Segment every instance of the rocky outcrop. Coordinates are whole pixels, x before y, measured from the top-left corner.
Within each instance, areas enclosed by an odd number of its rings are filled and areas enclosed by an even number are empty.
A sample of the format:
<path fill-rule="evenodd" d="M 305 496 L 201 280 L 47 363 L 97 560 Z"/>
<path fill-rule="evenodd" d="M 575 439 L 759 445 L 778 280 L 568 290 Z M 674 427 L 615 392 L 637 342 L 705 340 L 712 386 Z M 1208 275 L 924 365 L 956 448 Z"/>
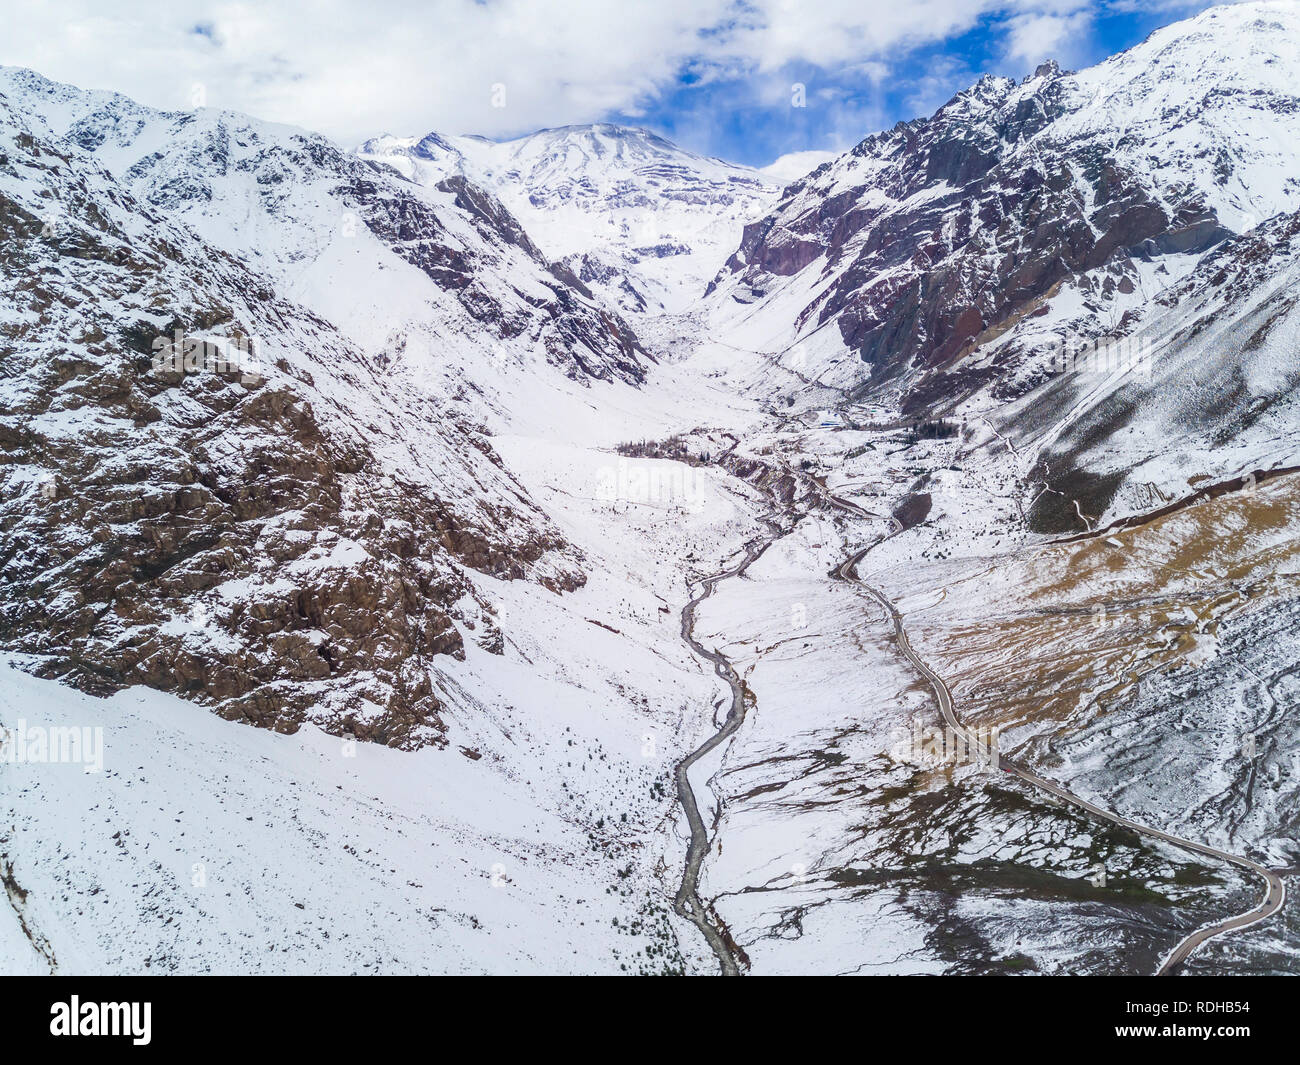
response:
<path fill-rule="evenodd" d="M 1174 284 L 1209 250 L 1277 213 L 1300 208 L 1296 148 L 1300 125 L 1293 51 L 1285 46 L 1300 30 L 1300 15 L 1286 4 L 1215 9 L 1157 32 L 1139 46 L 1077 75 L 1047 62 L 1021 82 L 987 76 L 927 118 L 897 124 L 787 188 L 771 213 L 747 227 L 739 247 L 711 286 L 713 311 L 725 321 L 754 322 L 792 349 L 807 341 L 810 354 L 826 360 L 816 378 L 859 399 L 873 397 L 916 417 L 940 413 L 981 390 L 1004 402 L 1026 395 L 1046 380 L 1045 349 L 1053 342 L 1127 335 L 1157 292 Z M 786 307 L 797 307 L 793 331 Z"/>
<path fill-rule="evenodd" d="M 443 742 L 445 706 L 434 684 L 439 656 L 464 657 L 467 634 L 498 654 L 502 635 L 467 575 L 474 570 L 505 579 L 533 578 L 560 592 L 584 581 L 562 539 L 505 471 L 482 431 L 377 368 L 329 323 L 275 294 L 274 284 L 139 199 L 80 153 L 41 137 L 0 97 L 0 267 L 5 283 L 0 329 L 5 369 L 0 388 L 0 648 L 24 654 L 31 669 L 100 693 L 139 683 L 197 698 L 225 717 L 287 732 L 308 720 L 330 731 L 403 747 Z"/>
<path fill-rule="evenodd" d="M 1062 73 L 1053 65 L 1043 67 L 1023 85 L 990 76 L 952 101 L 929 120 L 902 123 L 861 143 L 837 165 L 791 188 L 775 214 L 747 228 L 743 244 L 726 268 L 754 289 L 765 290 L 767 276 L 790 276 L 821 262 L 821 273 L 833 281 L 802 314 L 807 330 L 831 323 L 865 367 L 869 389 L 901 383 L 905 412 L 922 412 L 936 397 L 920 383 L 927 375 L 949 370 L 960 357 L 1033 308 L 1065 280 L 1132 256 L 1203 250 L 1231 234 L 1193 190 L 1172 202 L 1094 144 L 1059 150 L 1021 148 L 1066 110 Z M 842 189 L 857 174 L 862 184 Z"/>
<path fill-rule="evenodd" d="M 480 344 L 493 344 L 523 365 L 538 355 L 576 381 L 642 381 L 646 354 L 632 329 L 564 268 L 552 265 L 497 196 L 457 174 L 429 189 L 405 179 L 390 166 L 346 152 L 321 135 L 266 123 L 230 111 L 159 112 L 115 94 L 87 92 L 53 82 L 29 70 L 0 70 L 0 92 L 47 124 L 46 139 L 106 167 L 140 203 L 202 234 L 205 241 L 260 269 L 280 292 L 345 328 L 349 317 L 367 318 L 374 310 L 365 301 L 348 308 L 348 289 L 320 294 L 302 277 L 319 257 L 336 263 L 340 247 L 351 257 L 362 251 L 372 272 L 391 270 L 401 259 L 419 269 L 431 282 L 425 304 L 431 311 L 403 321 L 408 311 L 394 311 L 393 332 L 423 331 L 443 336 L 472 333 Z"/>

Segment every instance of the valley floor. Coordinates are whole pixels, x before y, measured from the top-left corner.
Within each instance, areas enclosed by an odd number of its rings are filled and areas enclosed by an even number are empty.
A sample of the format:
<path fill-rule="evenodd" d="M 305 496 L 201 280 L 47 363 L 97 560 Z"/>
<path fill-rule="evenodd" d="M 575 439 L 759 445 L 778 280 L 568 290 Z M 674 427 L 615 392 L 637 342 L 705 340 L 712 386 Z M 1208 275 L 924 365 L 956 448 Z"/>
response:
<path fill-rule="evenodd" d="M 451 727 L 446 748 L 409 753 L 332 738 L 310 726 L 289 737 L 226 722 L 177 697 L 135 688 L 101 701 L 4 666 L 0 718 L 10 729 L 54 725 L 103 730 L 104 768 L 0 762 L 0 851 L 9 906 L 0 908 L 0 968 L 7 972 L 717 972 L 717 945 L 677 911 L 691 832 L 673 781 L 677 767 L 742 709 L 744 717 L 686 775 L 707 837 L 692 890 L 738 969 L 754 973 L 1152 972 L 1189 932 L 1255 906 L 1260 886 L 1243 871 L 1097 821 L 1003 774 L 918 753 L 908 744 L 943 727 L 932 688 L 900 651 L 890 616 L 864 587 L 836 576 L 842 562 L 874 543 L 859 572 L 904 614 L 915 651 L 947 680 L 964 724 L 1000 729 L 1000 750 L 1106 808 L 1283 870 L 1296 868 L 1293 694 L 1299 664 L 1294 547 L 1300 516 L 1300 478 L 1284 478 L 1112 537 L 1059 545 L 1027 540 L 1016 519 L 1016 477 L 1004 448 L 907 439 L 894 430 L 817 429 L 814 410 L 764 412 L 706 360 L 667 364 L 636 399 L 561 431 L 496 437 L 498 453 L 585 558 L 586 588 L 559 596 L 529 582 L 475 578 L 507 639 L 502 657 L 466 641 L 467 659 L 440 667 Z M 1190 972 L 1294 970 L 1300 949 L 1292 905 L 1280 916 L 1199 949 Z M 917 477 L 960 469 L 923 523 L 886 539 L 888 514 L 909 497 Z M 742 698 L 682 636 L 682 612 L 709 576 L 730 573 L 749 557 L 745 572 L 721 578 L 688 618 L 693 642 L 727 662 Z M 617 443 L 662 441 L 681 433 L 692 461 L 619 454 Z M 827 488 L 875 516 L 828 505 Z"/>

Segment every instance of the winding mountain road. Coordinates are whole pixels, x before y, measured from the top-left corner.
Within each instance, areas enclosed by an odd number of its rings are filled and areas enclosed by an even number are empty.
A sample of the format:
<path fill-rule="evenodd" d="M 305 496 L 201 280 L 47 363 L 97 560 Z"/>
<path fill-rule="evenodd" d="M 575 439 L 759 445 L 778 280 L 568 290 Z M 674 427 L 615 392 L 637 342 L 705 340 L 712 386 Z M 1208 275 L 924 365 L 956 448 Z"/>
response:
<path fill-rule="evenodd" d="M 1201 945 L 1211 939 L 1258 923 L 1276 914 L 1284 906 L 1286 895 L 1285 881 L 1278 873 L 1250 859 L 1147 826 L 1097 805 L 1005 758 L 998 758 L 998 768 L 1033 787 L 1079 808 L 1098 819 L 1203 856 L 1229 863 L 1261 877 L 1266 884 L 1260 905 L 1248 912 L 1200 928 L 1183 939 L 1165 959 L 1157 971 L 1157 975 L 1170 975 Z M 883 606 L 892 621 L 897 645 L 909 662 L 930 684 L 948 728 L 968 742 L 974 744 L 978 741 L 957 719 L 950 690 L 945 681 L 918 656 L 911 646 L 900 612 L 883 592 L 861 580 L 856 567 L 871 549 L 903 529 L 897 519 L 891 518 L 895 531 L 857 552 L 837 568 L 839 578 L 857 583 Z M 834 506 L 859 516 L 875 519 L 881 517 L 826 491 L 823 497 Z"/>
<path fill-rule="evenodd" d="M 703 860 L 709 848 L 709 836 L 688 776 L 692 766 L 738 731 L 746 716 L 746 687 L 727 658 L 715 649 L 706 648 L 694 635 L 696 607 L 711 595 L 721 581 L 742 576 L 771 544 L 786 533 L 769 517 L 767 534 L 749 543 L 739 564 L 703 579 L 698 592 L 681 610 L 681 637 L 696 654 L 713 665 L 716 675 L 728 684 L 731 702 L 721 727 L 675 767 L 676 792 L 691 830 L 687 858 L 674 903 L 675 911 L 697 927 L 717 957 L 722 975 L 739 975 L 749 962 L 741 948 L 735 943 L 720 916 L 700 899 L 698 885 Z M 1263 879 L 1265 888 L 1259 905 L 1250 911 L 1199 928 L 1177 944 L 1160 965 L 1156 975 L 1173 974 L 1195 950 L 1209 940 L 1254 925 L 1277 914 L 1286 902 L 1286 887 L 1282 875 L 1253 860 L 1143 824 L 1102 807 L 1004 757 L 998 757 L 998 768 L 1040 791 L 1080 809 L 1096 819 L 1205 857 L 1234 865 Z M 896 644 L 907 661 L 929 682 L 948 728 L 976 747 L 979 741 L 956 717 L 952 694 L 946 682 L 912 649 L 902 615 L 884 592 L 862 580 L 856 568 L 874 547 L 904 530 L 899 520 L 890 516 L 891 531 L 850 556 L 834 570 L 838 578 L 857 584 L 881 605 L 892 622 Z M 856 516 L 878 521 L 884 517 L 833 494 L 823 483 L 809 477 L 816 493 L 829 505 Z M 787 473 L 796 474 L 782 463 Z"/>

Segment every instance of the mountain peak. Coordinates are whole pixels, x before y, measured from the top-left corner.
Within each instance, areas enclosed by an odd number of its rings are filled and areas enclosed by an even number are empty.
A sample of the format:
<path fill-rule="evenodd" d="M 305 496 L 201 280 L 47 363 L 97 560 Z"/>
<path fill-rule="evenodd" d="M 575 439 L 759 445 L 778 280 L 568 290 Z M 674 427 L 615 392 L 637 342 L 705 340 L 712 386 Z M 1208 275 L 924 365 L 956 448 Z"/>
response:
<path fill-rule="evenodd" d="M 1057 61 L 1053 59 L 1048 59 L 1035 68 L 1034 72 L 1025 78 L 1022 84 L 1041 79 L 1053 79 L 1062 75 L 1062 71 Z"/>
<path fill-rule="evenodd" d="M 361 154 L 378 157 L 421 184 L 436 185 L 452 174 L 460 174 L 494 193 L 523 224 L 544 254 L 572 269 L 579 278 L 623 310 L 633 312 L 678 310 L 698 298 L 739 238 L 741 227 L 775 201 L 781 188 L 771 175 L 685 150 L 650 129 L 607 122 L 548 127 L 522 137 L 502 141 L 431 133 L 418 141 L 375 138 L 362 146 Z"/>

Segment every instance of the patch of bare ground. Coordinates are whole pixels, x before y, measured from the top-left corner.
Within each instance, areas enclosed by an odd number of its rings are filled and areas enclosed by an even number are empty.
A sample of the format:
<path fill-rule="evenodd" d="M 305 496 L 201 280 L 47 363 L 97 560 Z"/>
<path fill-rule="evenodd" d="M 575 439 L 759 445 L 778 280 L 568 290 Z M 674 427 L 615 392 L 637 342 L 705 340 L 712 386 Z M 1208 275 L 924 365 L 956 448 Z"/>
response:
<path fill-rule="evenodd" d="M 1007 728 L 1023 724 L 1068 726 L 1079 714 L 1103 712 L 1144 676 L 1196 661 L 1213 652 L 1215 631 L 1223 620 L 1300 594 L 1300 475 L 1289 475 L 1245 491 L 1218 496 L 1111 536 L 1049 545 L 998 564 L 990 581 L 987 570 L 950 584 L 934 609 L 909 613 L 909 628 L 924 641 L 926 653 L 949 682 L 966 723 Z"/>

